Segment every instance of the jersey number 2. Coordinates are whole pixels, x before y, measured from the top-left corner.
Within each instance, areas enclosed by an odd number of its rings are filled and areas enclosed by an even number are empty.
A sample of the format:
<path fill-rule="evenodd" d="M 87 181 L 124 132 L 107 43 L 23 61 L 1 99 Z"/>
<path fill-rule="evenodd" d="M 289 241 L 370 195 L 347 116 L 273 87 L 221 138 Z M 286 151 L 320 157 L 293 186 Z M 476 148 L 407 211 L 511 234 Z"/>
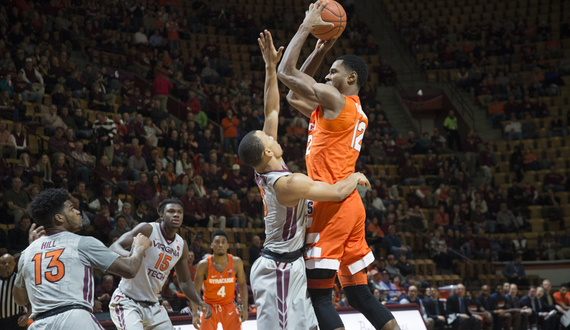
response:
<path fill-rule="evenodd" d="M 65 266 L 59 259 L 64 250 L 65 249 L 60 249 L 48 252 L 45 252 L 45 258 L 49 258 L 50 260 L 46 270 L 42 272 L 42 260 L 44 257 L 44 253 L 37 253 L 32 259 L 35 265 L 35 285 L 41 285 L 43 277 L 45 276 L 46 280 L 51 283 L 56 282 L 62 279 L 65 274 Z"/>

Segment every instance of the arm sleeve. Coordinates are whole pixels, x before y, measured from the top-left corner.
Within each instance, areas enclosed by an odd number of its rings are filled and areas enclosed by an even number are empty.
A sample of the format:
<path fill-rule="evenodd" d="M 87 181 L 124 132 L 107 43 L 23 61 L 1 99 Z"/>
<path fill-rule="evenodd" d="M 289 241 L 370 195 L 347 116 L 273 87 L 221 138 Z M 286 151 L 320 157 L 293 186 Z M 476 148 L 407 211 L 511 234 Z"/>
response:
<path fill-rule="evenodd" d="M 95 267 L 100 269 L 105 272 L 111 265 L 119 256 L 119 255 L 114 252 L 110 250 L 102 243 L 96 239 L 91 237 L 82 237 L 78 245 L 78 251 L 81 262 L 85 265 L 91 267 Z"/>
<path fill-rule="evenodd" d="M 18 263 L 18 271 L 14 285 L 20 289 L 24 290 L 26 289 L 25 285 L 24 270 L 24 262 L 26 258 L 25 255 L 25 250 L 21 252 L 20 257 Z"/>

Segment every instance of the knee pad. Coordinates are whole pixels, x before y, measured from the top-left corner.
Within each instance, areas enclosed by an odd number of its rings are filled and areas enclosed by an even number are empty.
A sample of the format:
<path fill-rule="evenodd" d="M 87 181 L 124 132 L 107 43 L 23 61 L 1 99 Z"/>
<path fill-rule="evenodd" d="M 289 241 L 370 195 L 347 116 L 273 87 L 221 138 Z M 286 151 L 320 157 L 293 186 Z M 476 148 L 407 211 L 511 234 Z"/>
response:
<path fill-rule="evenodd" d="M 310 295 L 313 304 L 313 308 L 317 317 L 319 325 L 319 329 L 324 330 L 332 330 L 345 327 L 340 317 L 336 311 L 334 306 L 331 300 L 332 292 L 332 288 L 328 289 L 313 289 L 309 288 L 308 291 Z"/>
<path fill-rule="evenodd" d="M 334 283 L 336 271 L 327 269 L 306 269 L 307 279 L 307 284 L 308 288 L 317 289 L 331 289 L 334 287 Z"/>

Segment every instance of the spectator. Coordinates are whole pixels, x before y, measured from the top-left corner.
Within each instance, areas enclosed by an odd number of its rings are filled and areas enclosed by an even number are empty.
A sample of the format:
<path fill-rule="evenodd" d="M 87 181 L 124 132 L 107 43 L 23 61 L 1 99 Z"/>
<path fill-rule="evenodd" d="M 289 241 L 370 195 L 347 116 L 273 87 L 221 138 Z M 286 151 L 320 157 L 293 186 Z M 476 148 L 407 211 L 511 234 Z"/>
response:
<path fill-rule="evenodd" d="M 447 303 L 447 314 L 456 316 L 455 320 L 452 322 L 453 326 L 459 329 L 467 329 L 480 330 L 481 326 L 482 318 L 478 315 L 472 314 L 469 307 L 471 304 L 470 298 L 465 296 L 465 287 L 462 283 L 457 285 L 456 293 L 448 298 Z"/>
<path fill-rule="evenodd" d="M 83 116 L 83 109 L 79 108 L 75 110 L 75 114 L 73 117 L 75 124 L 77 128 L 76 134 L 78 139 L 90 139 L 92 135 L 93 134 L 92 129 L 93 124 L 89 121 L 89 119 Z"/>
<path fill-rule="evenodd" d="M 26 214 L 27 215 L 23 215 L 19 221 L 20 222 L 16 222 L 16 227 L 10 230 L 8 234 L 11 250 L 14 252 L 20 253 L 27 248 L 29 244 L 28 237 L 28 232 L 31 225 L 31 221 L 30 216 Z"/>
<path fill-rule="evenodd" d="M 536 124 L 532 119 L 529 113 L 527 111 L 525 118 L 525 122 L 523 123 L 521 128 L 524 140 L 525 139 L 536 139 L 540 137 Z"/>
<path fill-rule="evenodd" d="M 226 218 L 224 215 L 224 207 L 218 198 L 218 190 L 211 190 L 210 197 L 205 200 L 202 208 L 204 212 L 208 218 L 208 228 L 213 228 L 215 224 L 220 224 L 220 228 L 223 229 L 226 227 Z"/>
<path fill-rule="evenodd" d="M 426 312 L 426 316 L 434 320 L 434 330 L 443 330 L 447 321 L 444 308 L 443 303 L 439 298 L 439 291 L 437 287 L 426 288 L 426 298 L 422 300 Z"/>
<path fill-rule="evenodd" d="M 150 221 L 150 218 L 147 213 L 148 206 L 147 202 L 139 202 L 139 203 L 135 212 L 133 215 L 133 220 L 139 223 L 145 223 Z"/>
<path fill-rule="evenodd" d="M 555 165 L 550 166 L 550 172 L 545 175 L 543 181 L 543 186 L 545 191 L 548 191 L 548 189 L 552 189 L 555 192 L 561 192 L 565 190 L 566 177 L 558 173 Z"/>
<path fill-rule="evenodd" d="M 102 206 L 105 205 L 108 207 L 110 216 L 114 216 L 117 213 L 119 209 L 122 209 L 123 203 L 119 198 L 113 195 L 113 191 L 109 183 L 105 183 L 102 190 L 103 193 L 101 197 L 95 199 L 89 204 L 89 208 L 95 211 L 100 211 Z"/>
<path fill-rule="evenodd" d="M 566 137 L 568 134 L 565 123 L 564 122 L 557 114 L 554 114 L 549 126 L 548 136 L 551 138 L 555 136 L 559 136 Z"/>
<path fill-rule="evenodd" d="M 570 257 L 570 226 L 567 226 L 565 230 L 565 234 L 561 235 L 559 239 L 560 249 L 557 254 L 557 255 L 559 259 L 569 259 Z"/>
<path fill-rule="evenodd" d="M 515 136 L 519 141 L 523 139 L 522 128 L 522 123 L 518 122 L 515 116 L 515 114 L 511 114 L 511 121 L 504 127 L 504 131 L 507 136 L 508 141 L 512 141 Z"/>
<path fill-rule="evenodd" d="M 238 145 L 238 138 L 237 140 L 238 134 L 237 128 L 239 125 L 239 121 L 234 115 L 232 110 L 228 110 L 226 113 L 226 117 L 222 120 L 221 124 L 224 130 L 224 153 L 228 154 L 229 150 L 230 144 L 232 145 L 233 153 L 237 155 Z"/>
<path fill-rule="evenodd" d="M 16 159 L 17 155 L 17 151 L 16 146 L 12 140 L 10 133 L 6 128 L 6 122 L 4 119 L 0 119 L 0 155 L 3 157 Z"/>
<path fill-rule="evenodd" d="M 517 254 L 514 259 L 514 260 L 510 262 L 504 267 L 502 272 L 503 276 L 507 277 L 511 283 L 524 286 L 528 284 L 524 268 L 522 264 L 522 254 Z"/>
<path fill-rule="evenodd" d="M 402 183 L 404 185 L 418 185 L 420 184 L 425 183 L 425 179 L 421 178 L 417 169 L 413 164 L 412 166 L 412 160 L 408 159 L 405 166 L 401 167 L 401 177 L 403 178 Z"/>
<path fill-rule="evenodd" d="M 550 292 L 551 288 L 551 284 L 549 280 L 545 279 L 542 283 L 542 287 L 538 289 L 543 289 L 544 294 L 540 298 L 540 291 L 536 292 L 540 299 L 538 304 L 542 305 L 541 313 L 539 313 L 539 319 L 538 324 L 544 329 L 555 329 L 560 323 L 561 314 L 563 316 L 566 312 L 561 306 L 557 305 L 551 293 Z M 558 313 L 551 315 L 548 314 L 553 310 L 557 310 Z"/>
<path fill-rule="evenodd" d="M 248 228 L 257 228 L 261 227 L 263 222 L 261 214 L 258 213 L 258 209 L 255 200 L 255 195 L 253 191 L 249 191 L 241 200 L 240 205 L 242 212 L 245 214 Z"/>
<path fill-rule="evenodd" d="M 115 219 L 116 227 L 109 234 L 109 242 L 113 242 L 115 238 L 120 238 L 121 236 L 129 231 L 126 227 L 126 221 L 124 216 L 120 215 L 118 215 Z"/>
<path fill-rule="evenodd" d="M 566 311 L 570 309 L 570 294 L 566 285 L 561 285 L 559 290 L 560 291 L 553 294 L 553 298 L 555 299 L 556 303 Z"/>
<path fill-rule="evenodd" d="M 3 202 L 6 208 L 7 206 L 7 211 L 10 216 L 14 217 L 14 222 L 17 226 L 21 219 L 27 214 L 27 210 L 29 203 L 29 198 L 27 193 L 21 189 L 22 181 L 19 177 L 14 177 L 12 180 L 12 186 L 9 190 L 4 193 L 3 198 Z"/>
<path fill-rule="evenodd" d="M 478 259 L 483 260 L 490 260 L 491 252 L 491 246 L 489 240 L 486 238 L 485 233 L 483 228 L 479 228 L 479 231 L 477 232 L 477 236 L 473 238 L 473 243 L 472 252 Z"/>
<path fill-rule="evenodd" d="M 155 99 L 160 100 L 160 109 L 165 112 L 168 112 L 167 108 L 167 104 L 169 92 L 174 87 L 172 83 L 167 80 L 163 73 L 159 73 L 156 77 L 153 82 L 152 88 L 155 95 Z"/>
<path fill-rule="evenodd" d="M 138 225 L 138 223 L 133 217 L 131 211 L 132 213 L 132 207 L 130 203 L 126 202 L 124 202 L 120 212 L 115 216 L 115 223 L 119 217 L 123 217 L 125 220 L 125 230 L 129 231 L 130 230 Z"/>
<path fill-rule="evenodd" d="M 103 155 L 107 156 L 110 163 L 113 163 L 114 152 L 113 141 L 114 137 L 117 133 L 117 128 L 113 120 L 109 118 L 102 112 L 97 112 L 97 119 L 93 126 L 93 134 L 97 136 L 97 150 L 96 155 L 97 159 L 101 159 Z"/>
<path fill-rule="evenodd" d="M 512 211 L 509 210 L 506 203 L 501 203 L 500 210 L 497 214 L 497 229 L 501 232 L 505 233 L 514 232 L 519 230 L 519 226 Z"/>
<path fill-rule="evenodd" d="M 223 204 L 224 214 L 228 222 L 232 223 L 233 228 L 245 228 L 246 224 L 246 219 L 245 214 L 241 211 L 240 204 L 237 197 L 237 193 L 232 193 L 229 200 Z"/>
<path fill-rule="evenodd" d="M 181 198 L 184 208 L 184 222 L 188 225 L 193 226 L 197 224 L 203 228 L 209 221 L 206 216 L 202 209 L 198 200 L 195 196 L 195 192 L 192 187 L 188 187 L 185 195 Z"/>
<path fill-rule="evenodd" d="M 458 151 L 462 151 L 462 146 L 460 137 L 459 132 L 459 128 L 457 118 L 454 114 L 453 110 L 449 111 L 449 116 L 445 118 L 443 126 L 447 130 L 448 138 L 448 145 L 449 149 L 453 150 L 453 144 L 457 145 L 456 146 Z"/>
<path fill-rule="evenodd" d="M 148 169 L 147 164 L 145 160 L 142 156 L 142 147 L 136 147 L 134 151 L 134 155 L 130 156 L 128 160 L 128 164 L 127 168 L 130 173 L 135 181 L 140 181 L 140 174 L 147 174 L 149 170 Z"/>
<path fill-rule="evenodd" d="M 451 267 L 452 255 L 448 250 L 445 240 L 441 236 L 441 232 L 435 229 L 434 234 L 430 241 L 429 248 L 430 259 L 431 257 L 438 265 L 444 269 L 448 269 Z"/>
<path fill-rule="evenodd" d="M 537 295 L 537 289 L 534 285 L 530 285 L 528 293 L 519 300 L 519 307 L 524 308 L 525 312 L 528 316 L 528 324 L 532 325 L 534 326 L 538 324 L 539 314 L 541 311 L 540 304 Z"/>
<path fill-rule="evenodd" d="M 249 262 L 252 264 L 261 256 L 262 250 L 261 240 L 259 236 L 255 235 L 252 239 L 252 245 L 249 250 Z"/>
<path fill-rule="evenodd" d="M 413 259 L 412 253 L 412 249 L 408 246 L 404 246 L 396 235 L 396 225 L 390 225 L 388 229 L 388 235 L 386 235 L 384 239 L 387 243 L 389 248 L 389 253 L 393 254 L 397 254 L 401 251 L 406 253 L 407 259 Z"/>
<path fill-rule="evenodd" d="M 103 276 L 100 284 L 96 287 L 95 292 L 98 301 L 102 302 L 102 309 L 105 313 L 109 311 L 109 304 L 114 292 L 117 288 L 114 284 L 113 275 L 107 274 Z"/>
<path fill-rule="evenodd" d="M 380 290 L 383 291 L 382 296 L 386 298 L 381 299 L 384 301 L 385 300 L 389 303 L 398 303 L 400 294 L 395 286 L 390 280 L 390 274 L 385 270 L 384 270 L 380 273 L 381 277 L 381 281 L 379 284 Z"/>

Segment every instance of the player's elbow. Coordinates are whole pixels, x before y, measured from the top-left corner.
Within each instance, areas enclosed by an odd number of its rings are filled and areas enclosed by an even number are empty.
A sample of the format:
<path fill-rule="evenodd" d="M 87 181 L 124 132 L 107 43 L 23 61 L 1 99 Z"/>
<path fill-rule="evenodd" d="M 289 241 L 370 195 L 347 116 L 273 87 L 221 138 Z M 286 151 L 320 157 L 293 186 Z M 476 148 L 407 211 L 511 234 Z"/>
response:
<path fill-rule="evenodd" d="M 17 305 L 22 306 L 26 306 L 29 302 L 29 300 L 27 296 L 27 293 L 23 291 L 16 288 L 15 289 L 13 292 L 13 295 L 14 301 Z"/>

